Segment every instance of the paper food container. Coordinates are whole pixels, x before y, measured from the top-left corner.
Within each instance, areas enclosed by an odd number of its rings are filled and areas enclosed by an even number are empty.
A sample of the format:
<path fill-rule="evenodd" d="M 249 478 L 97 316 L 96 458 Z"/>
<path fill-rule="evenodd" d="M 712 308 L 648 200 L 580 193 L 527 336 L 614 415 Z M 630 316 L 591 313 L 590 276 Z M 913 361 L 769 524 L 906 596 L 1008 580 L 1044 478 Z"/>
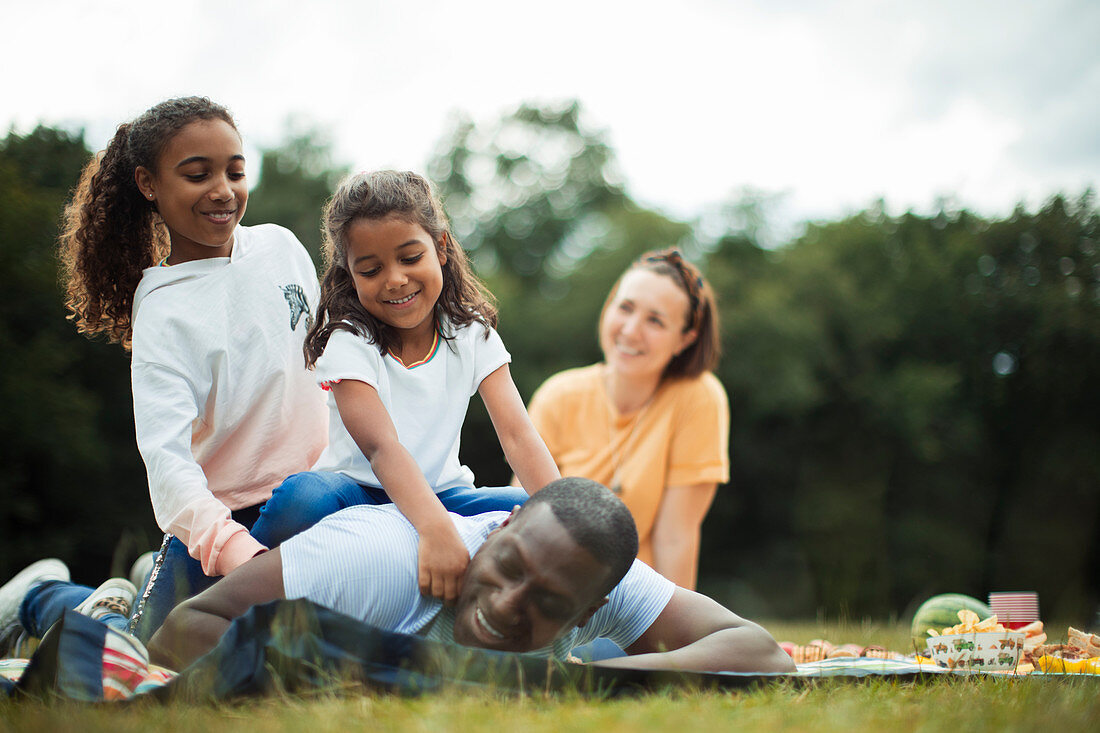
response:
<path fill-rule="evenodd" d="M 938 666 L 950 669 L 967 669 L 975 671 L 992 670 L 1015 670 L 1023 647 L 1024 633 L 1012 631 L 993 631 L 942 635 L 931 637 L 926 641 L 929 655 Z"/>

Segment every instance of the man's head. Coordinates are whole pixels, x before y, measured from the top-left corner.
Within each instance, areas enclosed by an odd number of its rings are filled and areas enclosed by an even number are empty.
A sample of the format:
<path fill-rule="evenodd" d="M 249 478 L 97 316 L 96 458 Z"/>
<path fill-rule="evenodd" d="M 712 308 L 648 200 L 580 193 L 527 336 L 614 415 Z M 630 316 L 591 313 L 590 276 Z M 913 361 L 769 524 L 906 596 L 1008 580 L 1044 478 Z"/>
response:
<path fill-rule="evenodd" d="M 637 553 L 638 541 L 634 521 L 624 504 L 602 485 L 584 478 L 566 478 L 553 482 L 532 496 L 524 506 L 516 509 L 476 552 L 469 565 L 456 609 L 455 640 L 462 644 L 506 651 L 530 651 L 548 645 L 562 632 L 585 623 L 606 601 L 606 595 L 623 578 Z"/>

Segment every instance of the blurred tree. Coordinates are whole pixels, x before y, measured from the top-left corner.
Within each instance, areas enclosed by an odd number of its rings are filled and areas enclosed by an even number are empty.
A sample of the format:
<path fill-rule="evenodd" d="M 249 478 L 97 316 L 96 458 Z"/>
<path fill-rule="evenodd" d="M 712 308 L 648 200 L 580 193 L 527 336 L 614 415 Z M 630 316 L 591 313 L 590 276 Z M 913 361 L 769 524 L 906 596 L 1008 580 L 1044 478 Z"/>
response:
<path fill-rule="evenodd" d="M 25 564 L 44 556 L 58 556 L 70 563 L 75 577 L 97 582 L 113 569 L 109 565 L 112 549 L 124 535 L 144 546 L 140 528 L 151 526 L 143 468 L 134 444 L 127 355 L 119 347 L 85 339 L 66 320 L 55 255 L 59 213 L 89 154 L 82 135 L 39 126 L 24 137 L 11 132 L 0 143 L 0 277 L 8 290 L 0 308 L 0 349 L 6 355 L 0 377 L 0 460 L 6 468 L 0 475 L 0 576 L 7 577 Z M 128 549 L 133 553 L 147 549 L 142 546 Z M 150 531 L 148 544 L 157 541 Z"/>
<path fill-rule="evenodd" d="M 546 377 L 559 370 L 600 360 L 596 331 L 600 309 L 611 285 L 627 264 L 645 250 L 675 244 L 692 235 L 690 227 L 633 204 L 620 183 L 613 154 L 602 134 L 586 127 L 579 103 L 571 102 L 556 106 L 523 105 L 484 130 L 463 119 L 457 119 L 428 168 L 438 185 L 458 237 L 498 301 L 500 312 L 499 332 L 513 355 L 512 376 L 527 399 Z M 474 402 L 463 430 L 463 458 L 483 484 L 505 483 L 510 476 L 483 406 Z"/>
<path fill-rule="evenodd" d="M 986 579 L 992 587 L 1028 587 L 1040 591 L 1046 609 L 1066 614 L 1097 604 L 1100 595 L 1100 392 L 1093 384 L 1100 371 L 1100 219 L 1093 194 L 1088 191 L 1073 203 L 1058 195 L 1033 215 L 1019 209 L 1006 221 L 994 222 L 982 234 L 983 254 L 971 263 L 968 281 L 975 307 L 974 314 L 985 326 L 975 340 L 972 386 L 997 453 L 995 480 L 998 490 L 989 537 Z"/>
<path fill-rule="evenodd" d="M 321 266 L 321 213 L 323 205 L 335 188 L 339 180 L 349 172 L 348 167 L 333 162 L 331 141 L 325 133 L 293 119 L 287 122 L 285 139 L 279 146 L 262 151 L 258 184 L 251 190 L 246 213 L 246 224 L 277 223 L 291 230 L 307 248 L 316 265 Z"/>
<path fill-rule="evenodd" d="M 439 187 L 460 238 L 483 273 L 492 274 L 498 269 L 527 287 L 564 273 L 592 247 L 588 237 L 569 237 L 591 223 L 587 219 L 626 202 L 611 150 L 600 132 L 592 131 L 583 123 L 580 105 L 575 101 L 556 106 L 523 105 L 486 129 L 479 129 L 467 120 L 457 119 L 427 170 Z"/>
<path fill-rule="evenodd" d="M 721 493 L 704 529 L 704 573 L 740 577 L 745 586 L 771 589 L 769 612 L 812 612 L 813 604 L 833 612 L 887 614 L 935 592 L 959 591 L 981 596 L 990 589 L 1022 586 L 1040 590 L 1050 608 L 1077 614 L 1097 601 L 1097 534 L 1100 506 L 1096 397 L 1084 385 L 1100 367 L 1095 211 L 1090 195 L 1073 207 L 1057 197 L 1035 217 L 1019 211 L 1008 222 L 985 222 L 965 212 L 889 218 L 876 209 L 843 221 L 814 225 L 794 243 L 771 253 L 744 237 L 727 237 L 712 253 L 707 267 L 721 298 L 727 355 L 718 371 L 731 396 L 734 491 Z M 1055 498 L 1075 508 L 1074 517 L 1058 520 L 1069 532 L 1034 532 L 1035 512 Z M 793 579 L 776 591 L 776 576 Z M 1054 568 L 1048 557 L 1064 558 Z"/>

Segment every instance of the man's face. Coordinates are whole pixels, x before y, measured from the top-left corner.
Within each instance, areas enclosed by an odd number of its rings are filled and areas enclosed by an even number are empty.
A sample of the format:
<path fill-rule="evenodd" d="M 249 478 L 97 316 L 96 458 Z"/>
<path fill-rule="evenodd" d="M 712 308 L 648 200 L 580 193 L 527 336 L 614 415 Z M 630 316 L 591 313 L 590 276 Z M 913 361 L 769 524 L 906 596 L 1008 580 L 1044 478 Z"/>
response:
<path fill-rule="evenodd" d="M 544 503 L 527 509 L 518 520 L 513 517 L 490 535 L 471 560 L 457 604 L 453 638 L 460 644 L 502 651 L 527 652 L 547 646 L 562 632 L 585 623 L 606 600 L 600 592 L 609 572 L 609 568 L 578 545 Z"/>

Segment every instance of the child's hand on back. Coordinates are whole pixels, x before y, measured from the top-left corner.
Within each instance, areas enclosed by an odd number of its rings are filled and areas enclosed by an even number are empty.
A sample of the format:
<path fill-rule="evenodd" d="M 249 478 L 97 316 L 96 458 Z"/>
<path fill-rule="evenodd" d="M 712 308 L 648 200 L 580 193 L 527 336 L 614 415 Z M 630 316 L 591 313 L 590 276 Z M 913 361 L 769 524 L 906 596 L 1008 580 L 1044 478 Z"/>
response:
<path fill-rule="evenodd" d="M 421 533 L 418 551 L 418 577 L 420 592 L 424 595 L 440 598 L 446 605 L 453 605 L 457 599 L 470 557 L 466 548 L 453 525 L 448 521 L 446 526 L 434 531 Z"/>

